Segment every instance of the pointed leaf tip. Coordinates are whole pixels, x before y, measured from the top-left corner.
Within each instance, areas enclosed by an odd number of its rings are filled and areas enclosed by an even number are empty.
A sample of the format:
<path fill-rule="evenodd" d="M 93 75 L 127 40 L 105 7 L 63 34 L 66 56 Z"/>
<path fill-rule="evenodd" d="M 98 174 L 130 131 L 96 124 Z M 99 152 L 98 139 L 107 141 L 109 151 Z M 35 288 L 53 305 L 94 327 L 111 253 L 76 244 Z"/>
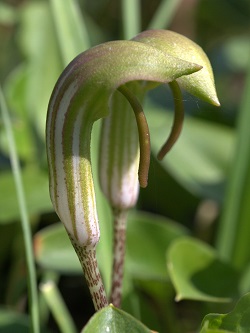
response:
<path fill-rule="evenodd" d="M 98 333 L 107 332 L 118 333 L 122 332 L 127 333 L 133 332 L 142 333 L 152 333 L 148 328 L 135 318 L 130 315 L 124 311 L 117 308 L 112 304 L 97 312 L 89 321 L 81 332 L 82 333 L 90 333 L 94 332 Z"/>

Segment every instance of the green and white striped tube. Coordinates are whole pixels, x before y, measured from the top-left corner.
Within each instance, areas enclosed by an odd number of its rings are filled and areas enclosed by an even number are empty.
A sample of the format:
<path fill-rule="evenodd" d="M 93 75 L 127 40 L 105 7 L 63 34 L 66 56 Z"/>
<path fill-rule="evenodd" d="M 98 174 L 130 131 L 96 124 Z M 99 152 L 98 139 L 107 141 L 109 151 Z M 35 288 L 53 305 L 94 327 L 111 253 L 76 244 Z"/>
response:
<path fill-rule="evenodd" d="M 137 127 L 134 113 L 125 97 L 118 91 L 113 94 L 113 95 L 110 105 L 110 115 L 102 120 L 102 128 L 100 140 L 99 167 L 99 176 L 101 188 L 109 202 L 111 207 L 116 210 L 126 210 L 134 206 L 137 201 L 139 190 L 138 172 L 139 164 L 139 143 Z"/>
<path fill-rule="evenodd" d="M 90 138 L 93 120 L 87 119 L 86 105 L 82 104 L 79 108 L 75 109 L 77 103 L 79 87 L 76 81 L 66 85 L 67 79 L 71 74 L 70 70 L 58 84 L 50 102 L 47 123 L 47 142 L 48 160 L 50 179 L 50 189 L 51 199 L 58 215 L 71 237 L 84 246 L 92 245 L 97 243 L 100 235 L 96 207 L 93 181 L 92 177 L 90 151 Z M 64 91 L 61 93 L 62 86 Z"/>

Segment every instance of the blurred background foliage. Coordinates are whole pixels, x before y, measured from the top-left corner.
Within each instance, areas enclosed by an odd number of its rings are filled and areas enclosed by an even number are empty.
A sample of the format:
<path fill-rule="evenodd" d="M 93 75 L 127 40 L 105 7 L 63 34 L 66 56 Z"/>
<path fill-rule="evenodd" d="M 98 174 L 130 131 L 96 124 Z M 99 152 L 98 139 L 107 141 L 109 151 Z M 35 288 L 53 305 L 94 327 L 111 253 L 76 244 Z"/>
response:
<path fill-rule="evenodd" d="M 0 0 L 0 81 L 10 113 L 21 170 L 30 225 L 34 239 L 34 251 L 36 259 L 41 323 L 47 332 L 59 332 L 58 324 L 50 312 L 42 286 L 45 281 L 53 281 L 55 289 L 61 294 L 79 330 L 94 312 L 88 293 L 81 275 L 80 266 L 62 227 L 53 211 L 49 196 L 44 132 L 47 106 L 52 89 L 60 73 L 73 57 L 91 46 L 110 40 L 129 38 L 133 37 L 132 33 L 151 28 L 167 28 L 183 34 L 201 45 L 212 63 L 221 108 L 217 108 L 202 102 L 185 93 L 186 120 L 181 138 L 161 164 L 154 157 L 168 135 L 172 120 L 172 100 L 168 88 L 163 86 L 151 92 L 147 98 L 145 108 L 152 138 L 152 159 L 149 178 L 149 186 L 141 191 L 137 208 L 129 218 L 123 308 L 151 328 L 163 332 L 193 332 L 198 329 L 204 315 L 210 311 L 228 311 L 239 296 L 249 291 L 250 257 L 249 247 L 250 227 L 250 130 L 250 2 L 246 0 L 145 0 L 138 1 L 96 0 Z M 27 294 L 27 275 L 19 208 L 9 155 L 9 144 L 2 119 L 0 114 L 0 305 L 0 332 L 26 332 L 28 325 Z M 110 288 L 111 246 L 112 239 L 110 213 L 96 182 L 98 209 L 101 226 L 101 239 L 98 249 L 99 260 L 106 287 Z M 98 124 L 94 128 L 92 149 L 95 174 L 98 148 Z M 174 296 L 181 302 L 175 303 Z"/>

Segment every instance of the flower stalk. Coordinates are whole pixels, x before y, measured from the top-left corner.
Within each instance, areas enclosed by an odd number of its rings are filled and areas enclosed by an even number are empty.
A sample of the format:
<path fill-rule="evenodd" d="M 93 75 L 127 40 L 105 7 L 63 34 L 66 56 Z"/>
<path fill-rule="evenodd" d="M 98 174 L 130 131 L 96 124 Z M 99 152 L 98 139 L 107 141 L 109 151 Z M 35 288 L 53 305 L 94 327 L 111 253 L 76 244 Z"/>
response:
<path fill-rule="evenodd" d="M 121 306 L 122 296 L 122 289 L 124 269 L 125 250 L 126 242 L 126 236 L 127 218 L 128 212 L 127 210 L 123 211 L 115 211 L 115 209 L 113 213 L 114 219 L 114 229 L 113 252 L 113 262 L 112 279 L 112 283 L 110 301 L 114 306 L 119 307 Z"/>
<path fill-rule="evenodd" d="M 77 255 L 81 264 L 87 285 L 89 289 L 92 299 L 95 310 L 97 311 L 108 305 L 108 302 L 104 286 L 100 272 L 98 267 L 98 263 L 96 257 L 96 251 L 95 247 L 91 246 L 80 246 L 69 234 L 69 237 Z"/>

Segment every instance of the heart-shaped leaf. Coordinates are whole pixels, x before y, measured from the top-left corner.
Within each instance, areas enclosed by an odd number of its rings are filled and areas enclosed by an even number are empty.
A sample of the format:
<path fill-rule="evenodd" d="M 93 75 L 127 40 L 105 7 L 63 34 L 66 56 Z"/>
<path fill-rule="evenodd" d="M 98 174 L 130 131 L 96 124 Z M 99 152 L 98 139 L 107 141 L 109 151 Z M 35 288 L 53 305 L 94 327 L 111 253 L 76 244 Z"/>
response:
<path fill-rule="evenodd" d="M 187 230 L 174 222 L 158 215 L 154 214 L 141 213 L 137 213 L 130 216 L 128 223 L 127 238 L 126 261 L 126 267 L 128 270 L 130 275 L 137 278 L 146 280 L 150 279 L 163 280 L 167 278 L 167 271 L 165 263 L 165 254 L 166 250 L 173 240 L 188 233 Z"/>
<path fill-rule="evenodd" d="M 238 275 L 236 271 L 230 266 L 219 259 L 214 249 L 198 240 L 187 237 L 182 237 L 172 243 L 167 254 L 167 264 L 170 277 L 175 287 L 177 293 L 176 300 L 181 300 L 186 299 L 215 302 L 227 302 L 237 295 Z"/>

